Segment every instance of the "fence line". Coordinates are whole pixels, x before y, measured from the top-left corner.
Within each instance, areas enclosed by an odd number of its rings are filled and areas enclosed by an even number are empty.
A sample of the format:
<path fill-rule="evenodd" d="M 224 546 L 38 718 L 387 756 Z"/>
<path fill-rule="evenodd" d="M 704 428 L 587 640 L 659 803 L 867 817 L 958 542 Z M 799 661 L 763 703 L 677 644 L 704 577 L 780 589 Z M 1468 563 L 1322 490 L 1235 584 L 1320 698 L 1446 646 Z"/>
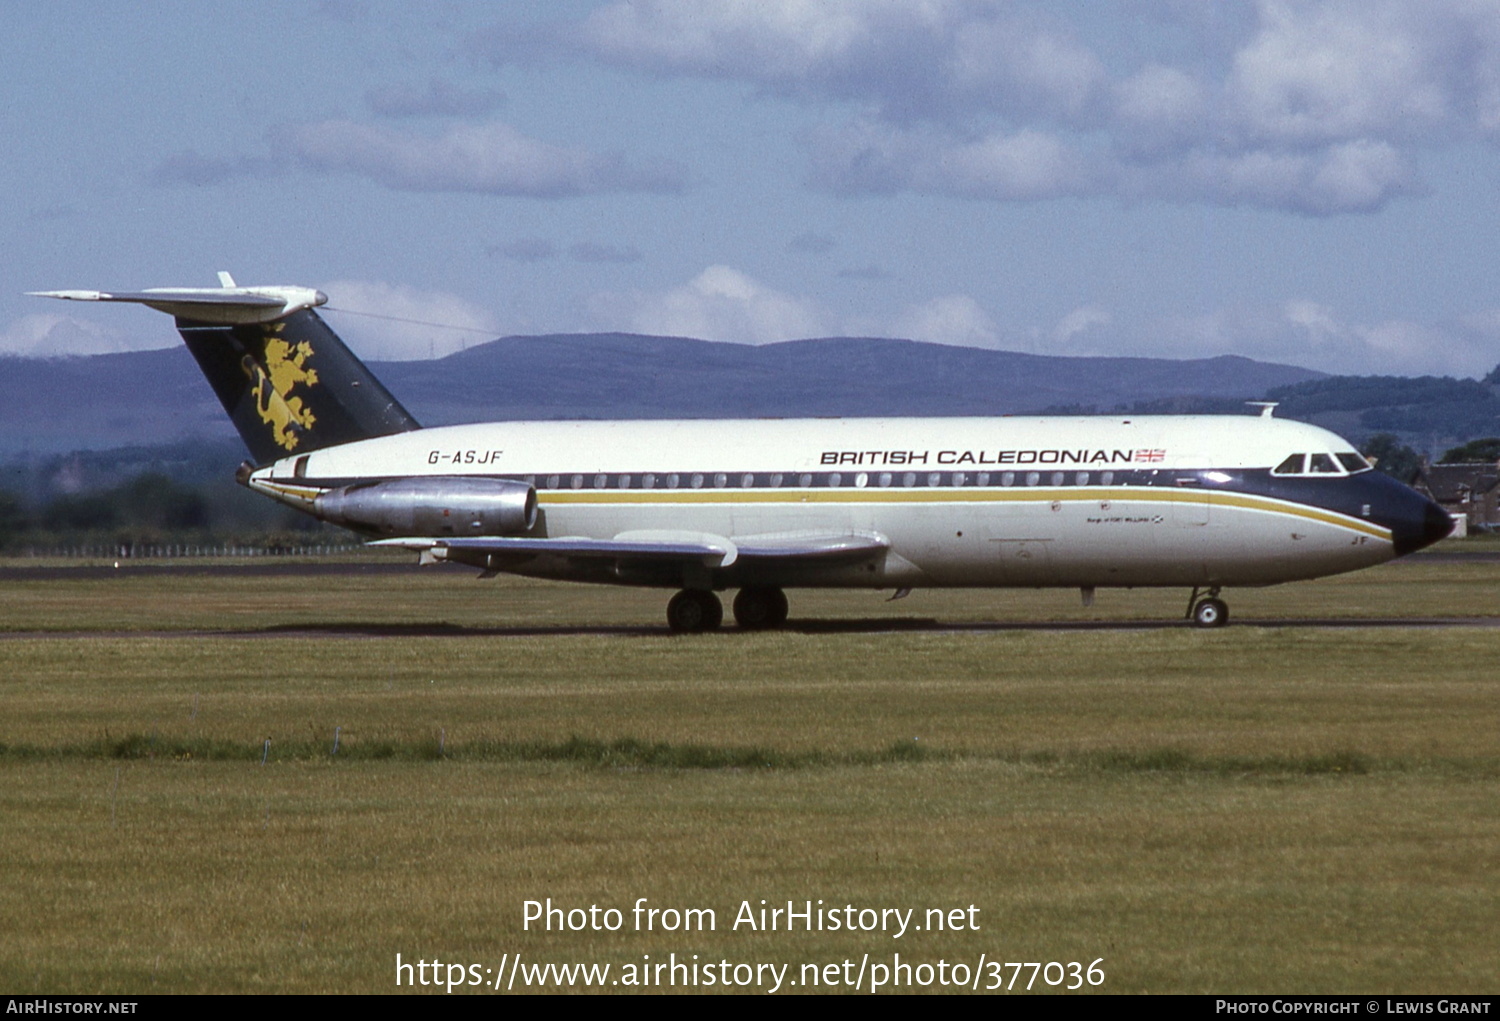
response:
<path fill-rule="evenodd" d="M 327 544 L 286 546 L 186 544 L 150 544 L 120 543 L 51 546 L 29 546 L 17 552 L 19 556 L 30 558 L 97 559 L 143 559 L 322 556 L 350 553 L 364 548 L 359 544 Z"/>

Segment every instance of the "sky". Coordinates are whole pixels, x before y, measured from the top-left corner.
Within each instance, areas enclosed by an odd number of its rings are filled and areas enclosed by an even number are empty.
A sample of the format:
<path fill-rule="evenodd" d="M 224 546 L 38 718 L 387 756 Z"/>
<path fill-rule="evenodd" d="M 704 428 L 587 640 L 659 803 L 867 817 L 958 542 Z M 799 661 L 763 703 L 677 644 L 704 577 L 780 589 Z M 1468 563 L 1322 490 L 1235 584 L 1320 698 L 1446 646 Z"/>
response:
<path fill-rule="evenodd" d="M 0 354 L 47 356 L 165 347 L 178 342 L 164 316 L 134 307 L 48 302 L 24 291 L 215 285 L 219 269 L 245 284 L 315 285 L 330 296 L 328 320 L 363 357 L 430 358 L 500 335 L 622 331 L 754 344 L 821 336 L 884 336 L 1045 354 L 1198 357 L 1233 354 L 1340 373 L 1481 376 L 1500 363 L 1500 1 L 1482 0 L 560 0 L 506 3 L 0 1 Z"/>

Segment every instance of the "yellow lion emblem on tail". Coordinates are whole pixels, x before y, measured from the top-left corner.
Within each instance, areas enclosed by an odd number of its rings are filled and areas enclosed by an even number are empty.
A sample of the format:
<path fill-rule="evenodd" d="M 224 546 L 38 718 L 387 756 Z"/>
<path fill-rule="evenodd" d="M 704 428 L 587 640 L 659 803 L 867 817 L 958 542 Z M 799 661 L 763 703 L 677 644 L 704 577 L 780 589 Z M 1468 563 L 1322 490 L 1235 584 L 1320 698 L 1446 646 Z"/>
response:
<path fill-rule="evenodd" d="M 274 441 L 286 450 L 293 450 L 298 444 L 300 431 L 310 429 L 316 420 L 311 410 L 305 406 L 301 396 L 290 396 L 290 391 L 298 385 L 309 387 L 319 384 L 316 370 L 303 367 L 314 351 L 306 341 L 293 345 L 272 334 L 265 344 L 265 362 L 264 367 L 247 354 L 242 360 L 242 369 L 249 379 L 260 419 L 271 427 Z M 278 331 L 283 324 L 277 324 L 271 329 Z"/>

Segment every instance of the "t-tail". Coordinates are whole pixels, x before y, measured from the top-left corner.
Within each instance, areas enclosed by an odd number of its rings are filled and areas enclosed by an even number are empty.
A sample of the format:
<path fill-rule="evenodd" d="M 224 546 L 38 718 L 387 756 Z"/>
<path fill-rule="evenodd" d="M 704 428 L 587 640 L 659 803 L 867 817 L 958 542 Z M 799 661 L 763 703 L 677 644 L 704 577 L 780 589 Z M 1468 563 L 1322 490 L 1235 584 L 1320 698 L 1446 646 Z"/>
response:
<path fill-rule="evenodd" d="M 257 463 L 357 440 L 415 430 L 421 426 L 313 310 L 328 300 L 321 291 L 299 287 L 238 287 L 227 273 L 220 273 L 220 289 L 168 288 L 131 292 L 67 291 L 31 292 L 43 296 L 73 300 L 135 302 L 173 315 L 179 331 Z"/>

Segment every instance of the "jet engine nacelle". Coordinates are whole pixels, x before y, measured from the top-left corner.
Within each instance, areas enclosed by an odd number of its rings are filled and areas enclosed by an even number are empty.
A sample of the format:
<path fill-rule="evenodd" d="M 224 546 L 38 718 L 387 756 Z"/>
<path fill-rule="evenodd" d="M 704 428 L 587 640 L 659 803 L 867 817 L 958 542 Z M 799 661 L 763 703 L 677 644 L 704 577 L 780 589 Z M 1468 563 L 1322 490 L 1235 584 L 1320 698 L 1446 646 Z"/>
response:
<path fill-rule="evenodd" d="M 435 537 L 475 535 L 496 536 L 519 534 L 532 528 L 537 518 L 537 495 L 532 485 L 512 480 L 451 477 L 401 479 L 342 487 L 317 496 L 314 513 L 322 520 L 361 531 L 400 536 Z"/>

